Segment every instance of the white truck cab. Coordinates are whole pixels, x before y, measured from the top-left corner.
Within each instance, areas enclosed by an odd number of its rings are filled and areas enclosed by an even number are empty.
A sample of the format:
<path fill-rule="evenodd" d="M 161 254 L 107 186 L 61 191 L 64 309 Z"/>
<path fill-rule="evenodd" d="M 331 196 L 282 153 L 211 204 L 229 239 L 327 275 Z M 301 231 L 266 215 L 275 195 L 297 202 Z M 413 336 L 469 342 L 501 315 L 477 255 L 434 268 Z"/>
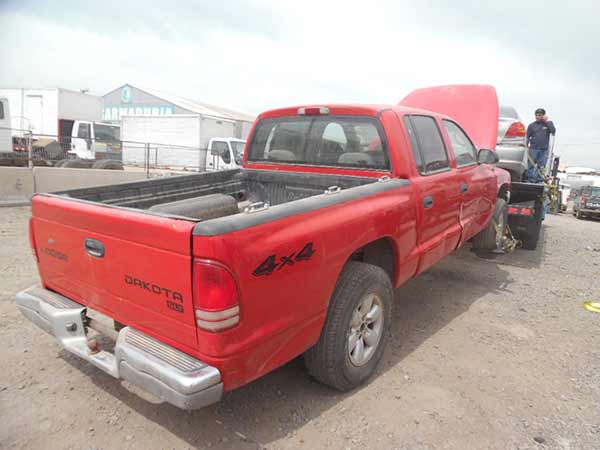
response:
<path fill-rule="evenodd" d="M 206 160 L 206 171 L 226 170 L 241 167 L 246 143 L 246 140 L 234 138 L 220 138 L 211 138 L 208 145 L 208 152 Z"/>
<path fill-rule="evenodd" d="M 11 121 L 8 100 L 5 98 L 0 98 L 0 152 L 12 152 L 13 149 L 12 146 Z"/>
<path fill-rule="evenodd" d="M 71 149 L 68 153 L 76 156 L 80 159 L 92 160 L 101 159 L 121 159 L 120 125 L 106 123 L 76 120 L 73 125 L 71 141 Z"/>

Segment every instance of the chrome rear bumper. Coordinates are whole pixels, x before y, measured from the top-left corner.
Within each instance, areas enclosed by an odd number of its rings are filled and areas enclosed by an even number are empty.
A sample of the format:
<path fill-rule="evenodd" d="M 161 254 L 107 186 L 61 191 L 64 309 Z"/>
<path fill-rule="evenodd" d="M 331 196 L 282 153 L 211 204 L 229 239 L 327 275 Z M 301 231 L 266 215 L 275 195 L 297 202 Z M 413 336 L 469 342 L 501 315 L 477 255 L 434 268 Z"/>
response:
<path fill-rule="evenodd" d="M 222 395 L 223 387 L 218 369 L 130 327 L 125 327 L 119 331 L 113 354 L 103 350 L 96 352 L 89 349 L 85 325 L 86 311 L 85 307 L 61 295 L 38 286 L 33 286 L 17 294 L 16 299 L 17 305 L 23 314 L 34 323 L 57 339 L 65 349 L 96 366 L 113 377 L 126 380 L 145 389 L 161 399 L 183 409 L 197 409 L 219 401 Z"/>

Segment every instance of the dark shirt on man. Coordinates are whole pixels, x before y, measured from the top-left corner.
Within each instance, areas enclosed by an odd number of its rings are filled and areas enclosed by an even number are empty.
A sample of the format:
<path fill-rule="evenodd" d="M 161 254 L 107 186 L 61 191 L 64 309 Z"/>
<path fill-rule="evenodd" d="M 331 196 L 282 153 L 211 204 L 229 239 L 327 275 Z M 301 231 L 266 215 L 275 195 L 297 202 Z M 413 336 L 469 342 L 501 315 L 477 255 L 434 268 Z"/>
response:
<path fill-rule="evenodd" d="M 528 125 L 527 132 L 527 142 L 531 148 L 546 150 L 549 148 L 549 138 L 550 134 L 555 135 L 556 129 L 552 121 L 541 122 L 535 121 Z"/>

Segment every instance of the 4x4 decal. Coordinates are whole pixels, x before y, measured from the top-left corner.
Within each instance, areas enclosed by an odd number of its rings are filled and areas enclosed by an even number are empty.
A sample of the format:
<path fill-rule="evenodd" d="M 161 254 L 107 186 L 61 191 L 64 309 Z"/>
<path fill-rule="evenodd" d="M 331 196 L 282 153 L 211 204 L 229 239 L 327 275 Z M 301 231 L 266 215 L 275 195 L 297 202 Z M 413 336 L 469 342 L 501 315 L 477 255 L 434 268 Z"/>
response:
<path fill-rule="evenodd" d="M 278 271 L 287 266 L 294 266 L 296 262 L 309 261 L 316 251 L 313 247 L 313 243 L 309 241 L 298 253 L 294 252 L 287 256 L 278 256 L 274 254 L 269 256 L 254 270 L 253 275 L 256 276 L 271 275 L 276 270 Z"/>

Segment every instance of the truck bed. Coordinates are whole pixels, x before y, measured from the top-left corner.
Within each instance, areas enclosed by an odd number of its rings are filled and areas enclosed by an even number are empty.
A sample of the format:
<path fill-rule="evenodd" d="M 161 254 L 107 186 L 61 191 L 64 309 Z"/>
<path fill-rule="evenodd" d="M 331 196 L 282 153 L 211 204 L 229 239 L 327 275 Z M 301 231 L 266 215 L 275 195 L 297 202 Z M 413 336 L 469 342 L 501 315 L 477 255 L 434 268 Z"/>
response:
<path fill-rule="evenodd" d="M 217 194 L 231 196 L 241 204 L 256 203 L 262 202 L 274 206 L 322 194 L 330 188 L 338 187 L 343 190 L 376 182 L 377 178 L 276 171 L 265 171 L 242 169 L 170 177 L 96 187 L 77 189 L 59 192 L 52 194 L 81 201 L 99 203 L 109 206 L 140 210 L 150 214 L 172 217 L 180 217 L 195 221 L 204 220 L 184 214 L 167 213 L 161 212 L 157 206 Z"/>

